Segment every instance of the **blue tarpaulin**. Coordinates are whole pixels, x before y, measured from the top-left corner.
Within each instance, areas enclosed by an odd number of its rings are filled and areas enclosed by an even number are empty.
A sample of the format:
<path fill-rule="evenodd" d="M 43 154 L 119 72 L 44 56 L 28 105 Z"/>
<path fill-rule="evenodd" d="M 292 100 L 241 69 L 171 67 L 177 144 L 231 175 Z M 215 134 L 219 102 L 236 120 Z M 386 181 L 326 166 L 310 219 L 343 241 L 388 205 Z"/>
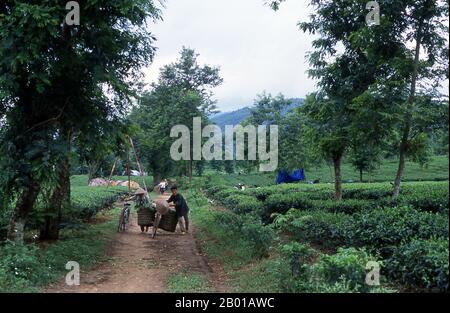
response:
<path fill-rule="evenodd" d="M 291 183 L 305 180 L 305 176 L 304 169 L 299 169 L 295 170 L 290 174 L 285 171 L 279 171 L 276 178 L 276 184 L 289 183 Z"/>

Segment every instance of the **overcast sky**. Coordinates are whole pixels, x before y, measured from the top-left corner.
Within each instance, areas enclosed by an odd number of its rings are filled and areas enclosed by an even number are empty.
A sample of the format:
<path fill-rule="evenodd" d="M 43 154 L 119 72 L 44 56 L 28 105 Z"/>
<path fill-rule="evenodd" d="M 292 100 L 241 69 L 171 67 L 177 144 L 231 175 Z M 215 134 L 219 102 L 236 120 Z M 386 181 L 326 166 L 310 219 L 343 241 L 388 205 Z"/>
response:
<path fill-rule="evenodd" d="M 153 65 L 146 71 L 146 83 L 157 80 L 159 70 L 163 65 L 174 62 L 178 58 L 179 52 L 183 46 L 195 49 L 200 54 L 199 61 L 207 64 L 220 66 L 224 84 L 214 90 L 219 108 L 222 112 L 232 111 L 252 104 L 257 94 L 267 91 L 273 94 L 282 93 L 288 97 L 304 97 L 315 89 L 315 83 L 306 74 L 308 67 L 306 53 L 312 50 L 311 43 L 314 37 L 304 33 L 298 29 L 297 22 L 307 20 L 311 10 L 304 0 L 293 0 L 283 3 L 279 11 L 275 12 L 265 5 L 263 0 L 166 0 L 166 7 L 163 11 L 163 20 L 152 26 L 152 31 L 158 40 L 156 44 L 158 49 Z M 448 79 L 444 84 L 443 90 L 448 96 Z"/>
<path fill-rule="evenodd" d="M 151 82 L 157 79 L 159 68 L 176 60 L 183 45 L 195 49 L 200 55 L 199 62 L 220 66 L 224 84 L 215 89 L 215 97 L 218 101 L 219 109 L 224 112 L 251 105 L 256 95 L 264 90 L 273 94 L 282 93 L 289 97 L 303 97 L 314 89 L 314 82 L 308 78 L 306 73 L 308 66 L 304 53 L 311 50 L 311 36 L 303 34 L 297 27 L 298 20 L 305 20 L 309 13 L 306 1 L 286 1 L 279 11 L 275 12 L 265 5 L 263 0 L 167 0 L 163 15 L 164 21 L 158 23 L 151 28 L 158 40 L 156 44 L 158 49 L 153 65 L 146 71 L 146 82 Z"/>

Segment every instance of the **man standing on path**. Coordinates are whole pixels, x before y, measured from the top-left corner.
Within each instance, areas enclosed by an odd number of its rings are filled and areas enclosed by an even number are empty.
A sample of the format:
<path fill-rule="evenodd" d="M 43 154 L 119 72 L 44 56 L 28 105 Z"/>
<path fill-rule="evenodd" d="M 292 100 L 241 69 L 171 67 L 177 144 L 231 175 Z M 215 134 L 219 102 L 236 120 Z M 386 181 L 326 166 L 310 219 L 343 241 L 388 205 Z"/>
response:
<path fill-rule="evenodd" d="M 189 220 L 188 216 L 189 212 L 189 208 L 184 198 L 181 194 L 178 193 L 178 189 L 176 185 L 173 185 L 171 188 L 172 195 L 170 197 L 167 201 L 169 203 L 174 203 L 181 232 L 184 234 L 189 230 Z"/>

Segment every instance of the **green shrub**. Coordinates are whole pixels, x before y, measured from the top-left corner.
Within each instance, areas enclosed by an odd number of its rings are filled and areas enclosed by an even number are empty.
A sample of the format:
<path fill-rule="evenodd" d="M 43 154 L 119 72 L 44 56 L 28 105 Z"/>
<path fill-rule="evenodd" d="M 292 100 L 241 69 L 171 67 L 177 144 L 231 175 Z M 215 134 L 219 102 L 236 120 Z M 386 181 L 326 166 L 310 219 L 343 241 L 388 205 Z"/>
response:
<path fill-rule="evenodd" d="M 348 215 L 343 213 L 326 212 L 321 210 L 307 211 L 290 210 L 284 215 L 277 215 L 274 222 L 274 226 L 298 240 L 311 242 L 323 245 L 326 247 L 347 246 L 362 247 L 367 246 L 381 252 L 383 256 L 390 256 L 394 247 L 403 241 L 418 238 L 426 239 L 436 236 L 442 238 L 448 238 L 448 218 L 443 215 L 418 211 L 405 206 L 398 208 L 381 208 Z"/>
<path fill-rule="evenodd" d="M 105 223 L 89 226 L 82 230 L 63 230 L 60 235 L 60 240 L 47 246 L 47 247 L 40 249 L 35 244 L 23 245 L 9 242 L 3 243 L 0 247 L 0 292 L 37 292 L 42 287 L 63 277 L 67 271 L 65 268 L 66 263 L 72 260 L 78 262 L 82 268 L 88 269 L 93 265 L 105 259 L 108 244 L 112 238 L 116 233 L 116 218 L 119 210 L 115 210 L 107 213 L 115 218 Z"/>
<path fill-rule="evenodd" d="M 291 243 L 281 246 L 280 251 L 281 258 L 278 271 L 279 273 L 279 281 L 280 287 L 283 292 L 298 292 L 298 283 L 306 279 L 309 274 L 310 265 L 317 254 L 316 251 L 307 245 L 296 242 L 291 242 Z"/>
<path fill-rule="evenodd" d="M 351 214 L 367 210 L 373 209 L 377 207 L 376 203 L 371 201 L 354 199 L 350 199 L 346 200 L 339 201 L 331 200 L 315 200 L 311 201 L 311 205 L 310 210 L 321 210 L 329 212 L 342 213 Z"/>
<path fill-rule="evenodd" d="M 282 259 L 279 263 L 280 287 L 283 292 L 322 293 L 379 292 L 396 292 L 392 289 L 366 285 L 365 281 L 367 272 L 366 267 L 369 261 L 376 261 L 376 259 L 369 254 L 363 249 L 358 249 L 352 248 L 344 249 L 340 248 L 335 255 L 320 254 L 306 245 L 294 243 L 281 247 Z M 378 262 L 381 266 L 382 262 Z"/>
<path fill-rule="evenodd" d="M 212 195 L 212 198 L 222 203 L 226 200 L 225 199 L 233 195 L 242 195 L 242 191 L 239 190 L 235 188 L 227 188 L 219 191 Z"/>
<path fill-rule="evenodd" d="M 300 241 L 308 241 L 322 245 L 326 247 L 334 247 L 344 244 L 344 238 L 342 236 L 342 228 L 345 222 L 349 219 L 348 215 L 341 213 L 333 213 L 321 211 L 301 211 L 291 210 L 285 215 L 280 215 L 276 217 L 275 226 L 279 228 L 285 233 Z"/>
<path fill-rule="evenodd" d="M 366 266 L 369 261 L 376 261 L 376 259 L 368 254 L 364 249 L 346 248 L 339 248 L 336 254 L 332 255 L 322 254 L 318 261 L 314 266 L 315 274 L 322 280 L 329 284 L 333 284 L 338 283 L 341 279 L 345 279 L 351 289 L 365 292 L 369 290 L 369 286 L 365 283 L 366 273 Z"/>
<path fill-rule="evenodd" d="M 410 242 L 404 243 L 398 247 L 387 261 L 387 268 L 389 275 L 405 284 L 430 289 L 438 289 L 436 290 L 447 292 L 449 287 L 449 240 L 432 238 L 427 240 L 419 239 L 414 239 Z"/>
<path fill-rule="evenodd" d="M 261 211 L 262 205 L 255 197 L 247 196 L 248 195 L 233 194 L 223 200 L 222 203 L 228 208 L 239 214 L 244 213 L 249 213 L 253 212 L 258 213 Z"/>
<path fill-rule="evenodd" d="M 255 256 L 259 258 L 267 256 L 275 235 L 272 229 L 268 226 L 264 226 L 256 216 L 248 214 L 237 214 L 230 212 L 218 212 L 214 215 L 215 223 L 221 228 L 226 229 L 227 232 L 238 238 L 247 240 Z"/>
<path fill-rule="evenodd" d="M 32 291 L 36 291 L 35 287 L 44 285 L 54 278 L 52 270 L 43 261 L 40 253 L 38 249 L 35 245 L 24 245 L 7 242 L 1 246 L 0 253 L 0 292 L 23 291 L 21 292 Z"/>
<path fill-rule="evenodd" d="M 71 208 L 66 211 L 64 215 L 65 215 L 67 219 L 89 219 L 96 215 L 98 211 L 112 205 L 119 197 L 128 193 L 128 189 L 125 187 L 72 187 L 71 194 Z"/>
<path fill-rule="evenodd" d="M 347 245 L 352 246 L 368 246 L 380 249 L 383 255 L 389 255 L 394 246 L 400 244 L 402 241 L 417 238 L 427 239 L 434 236 L 441 237 L 448 237 L 448 218 L 442 215 L 418 211 L 409 207 L 396 207 L 392 208 L 382 208 L 371 211 L 366 211 L 352 215 L 341 229 Z"/>
<path fill-rule="evenodd" d="M 203 189 L 206 193 L 209 196 L 214 197 L 214 195 L 221 191 L 225 189 L 228 189 L 229 187 L 221 185 L 207 185 L 203 187 Z"/>
<path fill-rule="evenodd" d="M 419 210 L 433 212 L 444 213 L 448 214 L 449 210 L 449 196 L 448 191 L 442 190 L 430 190 L 423 193 L 416 193 L 408 195 L 401 195 L 397 201 L 404 205 L 409 205 Z"/>
<path fill-rule="evenodd" d="M 306 210 L 310 209 L 313 205 L 312 201 L 303 194 L 299 193 L 295 193 L 291 194 L 274 194 L 269 196 L 264 203 L 264 217 L 268 217 L 274 213 L 279 213 L 284 214 L 290 209 L 294 208 L 300 210 Z"/>

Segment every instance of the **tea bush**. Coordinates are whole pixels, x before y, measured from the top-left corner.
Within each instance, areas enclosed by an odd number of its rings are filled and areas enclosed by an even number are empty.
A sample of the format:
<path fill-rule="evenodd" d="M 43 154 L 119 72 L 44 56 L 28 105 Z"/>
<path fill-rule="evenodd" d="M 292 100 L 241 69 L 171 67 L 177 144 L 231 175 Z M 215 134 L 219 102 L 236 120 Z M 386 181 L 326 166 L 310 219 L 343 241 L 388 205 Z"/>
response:
<path fill-rule="evenodd" d="M 356 290 L 362 292 L 367 292 L 371 287 L 365 283 L 366 273 L 366 266 L 369 261 L 377 261 L 377 259 L 371 256 L 364 249 L 346 248 L 348 249 L 339 248 L 336 254 L 332 255 L 328 255 L 324 254 L 320 256 L 319 261 L 314 266 L 315 274 L 322 280 L 327 283 L 332 285 L 339 282 L 344 278 L 351 290 Z M 378 261 L 381 266 L 383 264 Z"/>
<path fill-rule="evenodd" d="M 421 288 L 448 290 L 448 246 L 445 251 L 443 242 L 448 244 L 448 223 L 449 201 L 448 182 L 403 182 L 400 197 L 392 199 L 392 185 L 388 183 L 360 184 L 344 184 L 343 201 L 333 201 L 334 191 L 332 184 L 288 184 L 247 189 L 243 191 L 225 186 L 207 188 L 209 197 L 217 200 L 237 214 L 249 213 L 253 220 L 258 215 L 264 223 L 271 223 L 272 227 L 288 238 L 298 241 L 286 246 L 280 253 L 284 256 L 282 261 L 291 265 L 280 264 L 279 273 L 286 284 L 280 283 L 280 288 L 289 292 L 322 292 L 326 290 L 333 292 L 383 292 L 392 290 L 376 288 L 367 289 L 355 283 L 355 277 L 363 273 L 361 266 L 346 273 L 345 267 L 340 269 L 346 275 L 327 280 L 327 273 L 318 278 L 317 272 L 329 273 L 327 265 L 352 260 L 366 260 L 362 251 L 374 253 L 383 257 L 388 267 L 388 277 L 393 278 L 401 283 Z M 309 255 L 303 243 L 312 243 L 331 250 L 342 248 L 364 250 L 342 250 L 329 259 L 325 256 L 315 270 L 304 262 Z M 298 273 L 313 275 L 317 278 L 291 279 Z"/>
<path fill-rule="evenodd" d="M 340 246 L 371 247 L 385 255 L 390 255 L 395 247 L 403 241 L 418 238 L 426 239 L 436 236 L 440 238 L 448 238 L 448 220 L 446 216 L 432 213 L 418 211 L 407 207 L 398 208 L 382 208 L 349 215 L 341 213 L 332 213 L 319 210 L 313 211 L 305 211 L 291 210 L 285 215 L 278 215 L 275 220 L 274 225 L 297 240 L 309 241 L 329 247 Z"/>
<path fill-rule="evenodd" d="M 317 255 L 316 251 L 307 245 L 296 242 L 291 242 L 280 247 L 280 254 L 282 258 L 278 270 L 280 275 L 279 280 L 280 288 L 285 292 L 297 292 L 297 288 L 296 286 L 298 282 L 304 280 L 309 274 L 310 266 L 313 261 L 313 258 Z"/>
<path fill-rule="evenodd" d="M 332 255 L 324 254 L 320 254 L 306 244 L 292 243 L 281 247 L 282 259 L 279 266 L 280 280 L 280 287 L 283 292 L 306 292 L 310 293 L 323 292 L 343 293 L 356 292 L 395 292 L 395 290 L 391 289 L 370 286 L 366 284 L 365 280 L 367 272 L 366 266 L 369 261 L 377 261 L 382 267 L 383 263 L 363 249 L 348 248 L 346 249 L 342 248 L 338 249 L 337 253 Z"/>
<path fill-rule="evenodd" d="M 351 217 L 342 213 L 333 213 L 321 211 L 303 211 L 291 210 L 285 215 L 278 215 L 275 219 L 274 226 L 278 228 L 283 232 L 290 235 L 293 238 L 300 241 L 307 241 L 322 245 L 326 247 L 333 247 L 343 245 L 346 239 L 342 236 L 343 231 L 342 230 L 344 223 Z"/>
<path fill-rule="evenodd" d="M 432 238 L 427 240 L 419 239 L 414 239 L 409 242 L 401 244 L 394 252 L 392 256 L 386 262 L 387 268 L 389 275 L 407 285 L 420 287 L 430 289 L 435 289 L 442 292 L 447 292 L 449 288 L 449 239 L 440 239 Z"/>
<path fill-rule="evenodd" d="M 96 215 L 99 210 L 111 206 L 119 197 L 128 193 L 128 188 L 124 187 L 72 187 L 71 208 L 66 215 L 67 217 L 76 218 L 89 219 Z"/>
<path fill-rule="evenodd" d="M 251 212 L 257 213 L 261 211 L 262 205 L 256 198 L 250 196 L 235 194 L 231 195 L 223 200 L 222 203 L 224 205 L 228 208 L 239 214 L 242 213 L 253 213 Z"/>
<path fill-rule="evenodd" d="M 427 239 L 435 236 L 444 238 L 448 236 L 448 219 L 446 216 L 432 213 L 418 211 L 409 207 L 396 207 L 392 208 L 384 208 L 353 214 L 342 229 L 342 235 L 349 246 L 371 246 L 383 250 L 384 254 L 389 254 L 392 247 L 399 244 L 403 241 L 418 238 Z"/>
<path fill-rule="evenodd" d="M 259 258 L 267 256 L 275 235 L 271 228 L 262 224 L 258 217 L 248 214 L 237 214 L 230 212 L 218 212 L 214 215 L 215 223 L 221 228 L 226 229 L 228 233 L 245 239 L 248 243 L 252 245 L 252 249 L 254 252 L 255 257 Z"/>

